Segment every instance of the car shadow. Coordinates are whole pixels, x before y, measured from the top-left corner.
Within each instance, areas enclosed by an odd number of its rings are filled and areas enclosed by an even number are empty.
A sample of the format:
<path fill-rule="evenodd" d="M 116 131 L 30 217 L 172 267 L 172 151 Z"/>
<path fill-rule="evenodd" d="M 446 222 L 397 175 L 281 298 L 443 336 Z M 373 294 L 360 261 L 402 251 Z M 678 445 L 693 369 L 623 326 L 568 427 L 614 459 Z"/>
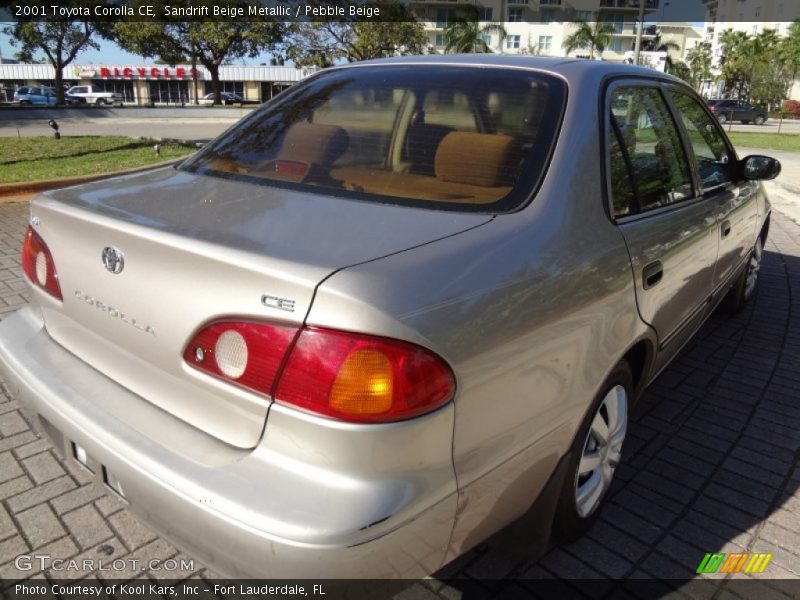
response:
<path fill-rule="evenodd" d="M 776 214 L 764 254 L 757 294 L 741 313 L 731 316 L 718 309 L 679 355 L 642 396 L 633 411 L 623 459 L 599 518 L 588 534 L 573 544 L 551 544 L 543 556 L 525 555 L 507 545 L 510 527 L 439 571 L 426 585 L 439 594 L 453 587 L 463 598 L 551 596 L 555 593 L 596 597 L 659 597 L 676 592 L 706 598 L 723 592 L 752 598 L 800 594 L 800 471 L 800 288 L 800 228 Z M 723 558 L 710 557 L 703 568 L 717 572 L 696 575 L 707 554 L 724 554 Z M 769 555 L 756 563 L 753 554 Z M 752 559 L 751 574 L 744 573 Z"/>

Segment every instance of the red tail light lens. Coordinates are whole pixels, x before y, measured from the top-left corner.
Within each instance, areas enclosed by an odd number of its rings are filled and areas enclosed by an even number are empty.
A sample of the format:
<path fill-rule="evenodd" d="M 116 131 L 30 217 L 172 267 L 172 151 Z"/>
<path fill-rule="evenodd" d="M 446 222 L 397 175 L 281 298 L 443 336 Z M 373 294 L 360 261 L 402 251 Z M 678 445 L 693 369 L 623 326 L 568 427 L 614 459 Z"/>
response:
<path fill-rule="evenodd" d="M 301 332 L 278 383 L 275 396 L 277 402 L 345 421 L 371 423 L 399 421 L 429 412 L 449 401 L 455 393 L 455 380 L 450 368 L 441 358 L 416 345 L 396 340 L 316 328 L 305 328 Z"/>
<path fill-rule="evenodd" d="M 217 321 L 203 328 L 185 349 L 184 360 L 190 365 L 208 374 L 228 382 L 271 397 L 277 402 L 321 415 L 349 422 L 380 423 L 408 419 L 431 411 L 451 400 L 455 392 L 455 379 L 449 367 L 441 358 L 419 346 L 397 340 L 317 328 L 298 329 L 289 326 L 232 321 Z"/>
<path fill-rule="evenodd" d="M 29 226 L 26 233 L 22 253 L 22 264 L 24 273 L 32 283 L 59 300 L 63 300 L 57 273 L 51 252 L 40 236 Z"/>
<path fill-rule="evenodd" d="M 198 333 L 184 351 L 184 359 L 186 363 L 206 373 L 248 389 L 267 395 L 272 394 L 276 376 L 288 349 L 297 332 L 297 328 L 277 325 L 230 321 L 218 321 L 207 326 Z"/>

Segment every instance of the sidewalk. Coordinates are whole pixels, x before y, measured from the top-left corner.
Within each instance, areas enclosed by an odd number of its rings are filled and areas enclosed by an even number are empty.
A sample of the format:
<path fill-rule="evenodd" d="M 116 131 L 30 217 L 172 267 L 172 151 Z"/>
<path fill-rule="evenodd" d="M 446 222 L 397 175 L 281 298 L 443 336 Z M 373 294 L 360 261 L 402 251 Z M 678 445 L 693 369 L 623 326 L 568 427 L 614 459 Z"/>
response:
<path fill-rule="evenodd" d="M 762 154 L 778 159 L 782 165 L 782 173 L 773 181 L 764 183 L 774 210 L 784 214 L 796 223 L 800 225 L 800 152 L 791 152 L 737 147 L 737 152 L 741 158 L 751 154 Z"/>

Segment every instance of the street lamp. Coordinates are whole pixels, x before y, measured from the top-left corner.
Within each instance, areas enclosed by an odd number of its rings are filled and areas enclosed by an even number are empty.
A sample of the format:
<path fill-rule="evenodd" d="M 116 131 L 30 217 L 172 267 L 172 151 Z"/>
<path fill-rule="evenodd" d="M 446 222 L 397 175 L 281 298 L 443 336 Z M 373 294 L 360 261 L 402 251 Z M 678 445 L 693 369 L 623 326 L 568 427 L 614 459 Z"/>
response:
<path fill-rule="evenodd" d="M 634 64 L 639 65 L 644 21 L 644 16 L 645 0 L 639 0 L 638 26 L 635 40 L 634 57 Z"/>

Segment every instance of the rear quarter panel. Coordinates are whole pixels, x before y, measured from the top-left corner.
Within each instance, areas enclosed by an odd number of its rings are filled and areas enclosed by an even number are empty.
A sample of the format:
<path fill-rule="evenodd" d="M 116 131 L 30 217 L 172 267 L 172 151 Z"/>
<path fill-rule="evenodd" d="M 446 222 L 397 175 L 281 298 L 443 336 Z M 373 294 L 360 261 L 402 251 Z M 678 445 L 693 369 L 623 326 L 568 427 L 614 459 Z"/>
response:
<path fill-rule="evenodd" d="M 596 111 L 600 75 L 571 83 L 564 123 L 550 168 L 537 197 L 520 212 L 497 216 L 492 222 L 449 238 L 338 272 L 319 286 L 307 323 L 410 340 L 436 351 L 452 365 L 457 379 L 454 432 L 441 432 L 453 436 L 453 458 L 460 496 L 450 557 L 466 550 L 523 513 L 531 505 L 561 456 L 567 451 L 585 412 L 609 371 L 635 342 L 651 334 L 637 314 L 630 262 L 621 234 L 606 214 L 601 173 L 601 153 Z"/>

